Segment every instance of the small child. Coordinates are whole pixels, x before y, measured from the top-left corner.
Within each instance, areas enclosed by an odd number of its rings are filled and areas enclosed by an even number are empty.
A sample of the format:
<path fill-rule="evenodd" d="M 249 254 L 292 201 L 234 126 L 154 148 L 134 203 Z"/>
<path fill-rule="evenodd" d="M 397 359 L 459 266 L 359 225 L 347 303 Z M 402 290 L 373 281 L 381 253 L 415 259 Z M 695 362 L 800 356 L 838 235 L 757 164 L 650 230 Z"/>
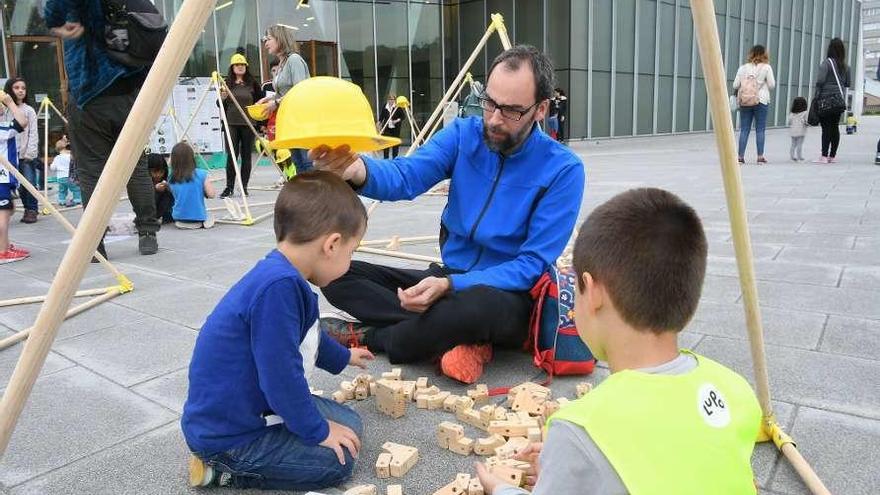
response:
<path fill-rule="evenodd" d="M 804 161 L 802 150 L 803 144 L 807 130 L 809 126 L 807 122 L 808 110 L 806 99 L 800 96 L 793 99 L 790 113 L 788 116 L 787 121 L 790 130 L 791 142 L 790 156 L 792 161 L 796 162 L 800 161 Z"/>
<path fill-rule="evenodd" d="M 189 390 L 181 421 L 184 437 L 193 454 L 190 461 L 190 485 L 195 486 L 226 486 L 303 491 L 321 489 L 336 485 L 351 477 L 360 446 L 363 424 L 357 413 L 346 406 L 310 393 L 308 379 L 316 366 L 337 375 L 349 364 L 363 368 L 374 356 L 365 349 L 347 349 L 318 329 L 318 298 L 308 283 L 322 287 L 346 273 L 366 228 L 367 214 L 361 201 L 343 180 L 326 171 L 303 173 L 284 185 L 275 204 L 275 233 L 278 246 L 229 290 L 208 318 L 198 335 L 189 371 Z"/>
<path fill-rule="evenodd" d="M 850 135 L 857 133 L 857 120 L 854 116 L 853 112 L 847 112 L 846 127 L 846 134 Z"/>
<path fill-rule="evenodd" d="M 0 264 L 5 264 L 22 260 L 31 255 L 27 250 L 16 247 L 9 242 L 9 232 L 10 220 L 14 212 L 14 203 L 12 195 L 18 184 L 15 176 L 4 167 L 0 166 Z M 24 130 L 28 123 L 27 117 L 10 95 L 0 89 L 0 102 L 8 108 L 13 118 L 11 122 L 0 122 L 0 155 L 7 157 L 13 167 L 17 166 L 17 160 L 16 135 Z"/>
<path fill-rule="evenodd" d="M 678 347 L 678 333 L 688 324 L 698 305 L 707 263 L 707 242 L 698 214 L 674 194 L 658 189 L 635 189 L 622 193 L 595 209 L 579 230 L 572 260 L 578 280 L 574 311 L 578 332 L 597 358 L 606 361 L 612 374 L 589 393 L 561 409 L 549 419 L 546 442 L 529 446 L 519 455 L 536 467 L 533 495 L 580 493 L 622 494 L 626 493 L 739 495 L 756 493 L 750 459 L 761 424 L 761 407 L 745 378 L 709 359 Z M 489 473 L 482 463 L 476 467 L 487 494 L 502 495 L 526 494 Z"/>
<path fill-rule="evenodd" d="M 58 185 L 58 205 L 68 207 L 78 206 L 82 203 L 80 186 L 73 180 L 71 180 L 71 167 L 72 157 L 70 149 L 70 144 L 66 136 L 56 142 L 55 147 L 58 153 L 50 165 L 50 169 L 55 172 Z M 69 191 L 72 199 L 67 201 Z"/>
<path fill-rule="evenodd" d="M 154 187 L 154 196 L 156 207 L 156 218 L 161 220 L 162 223 L 169 223 L 173 221 L 172 210 L 175 201 L 168 184 L 168 166 L 164 157 L 160 154 L 150 153 L 147 157 L 148 166 Z"/>
<path fill-rule="evenodd" d="M 169 183 L 174 199 L 172 214 L 176 227 L 183 229 L 211 228 L 214 224 L 213 216 L 206 210 L 205 198 L 212 198 L 216 197 L 216 192 L 208 178 L 207 170 L 196 168 L 194 149 L 187 142 L 179 142 L 172 148 L 171 157 L 171 179 Z"/>

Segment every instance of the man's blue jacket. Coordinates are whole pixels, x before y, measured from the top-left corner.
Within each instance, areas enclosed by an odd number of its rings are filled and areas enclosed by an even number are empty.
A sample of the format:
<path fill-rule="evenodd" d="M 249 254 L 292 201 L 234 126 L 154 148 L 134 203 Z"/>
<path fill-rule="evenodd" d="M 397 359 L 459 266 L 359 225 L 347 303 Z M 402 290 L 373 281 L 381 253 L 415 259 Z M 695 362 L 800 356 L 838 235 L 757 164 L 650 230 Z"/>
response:
<path fill-rule="evenodd" d="M 575 226 L 585 186 L 584 164 L 571 150 L 549 137 L 536 124 L 520 148 L 508 156 L 491 151 L 483 141 L 483 120 L 477 117 L 456 119 L 410 156 L 387 161 L 364 157 L 368 179 L 358 192 L 364 196 L 385 201 L 413 199 L 444 179 L 451 178 L 448 201 L 441 218 L 440 244 L 443 262 L 450 269 L 462 272 L 451 275 L 452 289 L 458 291 L 481 285 L 512 291 L 527 291 L 563 251 Z"/>

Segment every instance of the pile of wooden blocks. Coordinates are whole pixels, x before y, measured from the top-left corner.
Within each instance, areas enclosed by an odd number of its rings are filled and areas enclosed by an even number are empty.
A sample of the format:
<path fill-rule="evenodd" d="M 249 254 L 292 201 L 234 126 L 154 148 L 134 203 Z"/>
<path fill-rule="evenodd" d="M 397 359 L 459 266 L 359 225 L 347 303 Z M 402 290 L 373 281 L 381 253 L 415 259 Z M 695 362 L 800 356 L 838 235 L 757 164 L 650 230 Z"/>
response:
<path fill-rule="evenodd" d="M 386 479 L 392 477 L 398 478 L 402 477 L 415 465 L 418 460 L 418 449 L 408 446 L 390 442 L 386 442 L 382 447 L 385 452 L 379 455 L 376 465 L 377 478 Z"/>
<path fill-rule="evenodd" d="M 336 391 L 332 394 L 332 399 L 338 403 L 344 403 L 350 400 L 365 400 L 370 396 L 375 394 L 376 387 L 374 379 L 371 375 L 365 374 L 358 374 L 353 381 L 343 381 L 340 385 L 340 389 Z"/>
<path fill-rule="evenodd" d="M 439 490 L 435 491 L 433 495 L 484 495 L 484 489 L 478 478 L 465 473 L 459 473 L 454 481 L 453 481 Z"/>
<path fill-rule="evenodd" d="M 372 484 L 363 484 L 351 488 L 345 491 L 343 495 L 378 495 L 378 490 L 376 486 Z M 403 495 L 402 485 L 397 484 L 393 485 L 388 485 L 386 488 L 386 495 Z"/>

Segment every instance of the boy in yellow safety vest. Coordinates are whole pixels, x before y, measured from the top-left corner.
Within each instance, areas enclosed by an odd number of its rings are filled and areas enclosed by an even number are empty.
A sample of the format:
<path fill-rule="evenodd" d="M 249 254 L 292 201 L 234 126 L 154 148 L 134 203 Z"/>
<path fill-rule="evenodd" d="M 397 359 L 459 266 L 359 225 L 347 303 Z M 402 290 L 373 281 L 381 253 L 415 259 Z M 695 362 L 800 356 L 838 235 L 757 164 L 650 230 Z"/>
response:
<path fill-rule="evenodd" d="M 597 358 L 607 362 L 612 375 L 592 391 L 551 416 L 544 443 L 530 445 L 519 457 L 533 463 L 525 484 L 534 486 L 532 495 L 561 494 L 756 494 L 750 461 L 761 420 L 761 410 L 750 386 L 743 377 L 716 362 L 678 347 L 677 337 L 697 309 L 706 268 L 707 243 L 701 222 L 694 210 L 675 195 L 661 189 L 634 189 L 618 195 L 594 210 L 581 227 L 575 244 L 573 262 L 578 278 L 575 313 L 578 332 Z M 527 493 L 490 474 L 483 464 L 476 467 L 487 494 L 512 495 Z"/>

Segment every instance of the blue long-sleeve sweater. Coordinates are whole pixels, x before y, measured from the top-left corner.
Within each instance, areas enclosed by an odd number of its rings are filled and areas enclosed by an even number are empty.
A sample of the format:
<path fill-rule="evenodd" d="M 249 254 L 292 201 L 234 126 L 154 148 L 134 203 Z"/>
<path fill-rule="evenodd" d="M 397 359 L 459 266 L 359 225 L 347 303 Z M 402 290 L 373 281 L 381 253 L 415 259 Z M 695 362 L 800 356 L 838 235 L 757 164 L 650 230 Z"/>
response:
<path fill-rule="evenodd" d="M 207 319 L 198 336 L 189 370 L 189 391 L 181 422 L 184 437 L 191 450 L 206 456 L 245 445 L 268 431 L 263 415 L 275 414 L 283 418 L 285 427 L 309 445 L 317 445 L 327 437 L 329 426 L 314 404 L 304 372 L 304 365 L 300 347 L 306 335 L 318 318 L 317 296 L 291 263 L 278 250 L 273 250 L 230 289 Z M 315 365 L 334 374 L 341 372 L 350 361 L 350 351 L 322 333 Z"/>
<path fill-rule="evenodd" d="M 50 29 L 62 26 L 67 22 L 81 23 L 85 30 L 82 36 L 76 39 L 68 39 L 63 42 L 64 49 L 65 67 L 68 76 L 70 92 L 79 107 L 83 108 L 88 102 L 103 92 L 117 80 L 144 71 L 140 68 L 130 68 L 116 62 L 109 58 L 102 39 L 105 23 L 101 0 L 46 0 L 44 8 L 44 19 Z"/>
<path fill-rule="evenodd" d="M 448 203 L 441 217 L 441 250 L 443 262 L 451 269 L 463 272 L 451 275 L 453 290 L 462 290 L 478 285 L 485 285 L 505 290 L 521 291 L 530 289 L 541 275 L 561 254 L 572 233 L 580 207 L 585 185 L 584 165 L 576 154 L 548 136 L 536 125 L 520 148 L 509 156 L 490 151 L 483 139 L 483 120 L 476 117 L 455 120 L 410 156 L 387 161 L 364 157 L 368 178 L 359 193 L 367 197 L 388 201 L 415 198 L 442 180 L 451 178 Z"/>

